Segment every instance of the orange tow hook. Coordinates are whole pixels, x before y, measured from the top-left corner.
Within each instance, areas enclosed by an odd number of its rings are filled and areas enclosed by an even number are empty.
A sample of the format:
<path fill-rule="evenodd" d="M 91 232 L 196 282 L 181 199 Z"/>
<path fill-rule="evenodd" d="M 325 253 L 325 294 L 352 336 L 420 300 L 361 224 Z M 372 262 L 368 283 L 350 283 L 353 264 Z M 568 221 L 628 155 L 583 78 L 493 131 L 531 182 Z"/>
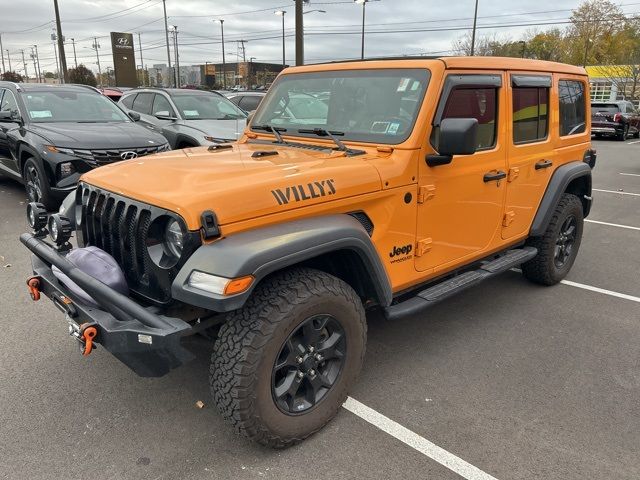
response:
<path fill-rule="evenodd" d="M 40 298 L 40 281 L 38 277 L 31 277 L 27 280 L 27 284 L 29 289 L 30 295 L 33 301 L 38 301 Z"/>
<path fill-rule="evenodd" d="M 82 327 L 81 325 L 80 335 L 84 343 L 82 350 L 82 355 L 87 356 L 91 353 L 94 347 L 93 343 L 93 339 L 97 336 L 97 330 L 94 326 L 90 326 Z"/>

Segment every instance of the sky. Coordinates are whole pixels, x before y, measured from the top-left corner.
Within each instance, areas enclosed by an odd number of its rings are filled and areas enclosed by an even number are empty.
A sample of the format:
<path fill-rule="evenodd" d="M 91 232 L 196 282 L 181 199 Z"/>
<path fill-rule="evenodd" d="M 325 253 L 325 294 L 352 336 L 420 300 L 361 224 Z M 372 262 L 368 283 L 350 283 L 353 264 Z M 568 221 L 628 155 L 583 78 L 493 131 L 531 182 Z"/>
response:
<path fill-rule="evenodd" d="M 275 10 L 285 10 L 286 62 L 295 64 L 294 25 L 294 2 L 290 0 L 165 0 L 170 25 L 177 25 L 180 63 L 185 65 L 221 62 L 222 56 L 219 18 L 224 20 L 226 60 L 232 63 L 240 52 L 238 40 L 245 40 L 245 56 L 257 62 L 282 63 L 282 17 L 274 15 Z M 74 55 L 70 38 L 75 38 L 77 61 L 97 72 L 96 52 L 91 49 L 94 36 L 98 37 L 101 71 L 113 66 L 109 32 L 114 31 L 135 33 L 136 61 L 140 65 L 138 38 L 140 32 L 144 66 L 167 63 L 163 17 L 162 0 L 58 0 L 63 34 L 66 38 L 67 66 L 74 67 Z M 452 41 L 471 30 L 475 0 L 370 0 L 366 5 L 366 56 L 371 57 L 427 54 L 438 55 L 452 54 Z M 37 43 L 42 71 L 55 71 L 55 60 L 52 40 L 54 13 L 53 0 L 0 0 L 0 32 L 7 70 L 9 56 L 14 70 L 23 74 L 22 49 L 27 63 L 27 72 L 33 74 L 33 64 L 30 59 L 31 47 Z M 343 59 L 359 58 L 361 45 L 362 6 L 350 0 L 310 0 L 305 8 L 305 63 L 314 63 Z M 542 30 L 557 26 L 562 27 L 581 0 L 539 0 L 533 1 L 479 0 L 478 35 L 496 36 L 501 39 L 517 39 L 532 29 Z M 640 13 L 640 1 L 624 0 L 618 2 L 626 13 Z M 543 22 L 550 25 L 532 26 Z"/>

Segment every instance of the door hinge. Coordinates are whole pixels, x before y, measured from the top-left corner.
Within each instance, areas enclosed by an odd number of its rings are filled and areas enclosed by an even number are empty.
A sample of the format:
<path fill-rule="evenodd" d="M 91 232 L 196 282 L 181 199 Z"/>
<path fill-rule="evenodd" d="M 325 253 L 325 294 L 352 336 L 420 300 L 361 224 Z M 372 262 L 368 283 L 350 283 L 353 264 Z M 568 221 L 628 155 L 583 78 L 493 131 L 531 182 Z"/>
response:
<path fill-rule="evenodd" d="M 502 225 L 505 227 L 507 227 L 513 223 L 516 214 L 512 211 L 509 211 L 504 214 Z"/>
<path fill-rule="evenodd" d="M 513 167 L 509 169 L 507 181 L 510 182 L 514 181 L 519 175 L 519 168 L 517 167 Z"/>
<path fill-rule="evenodd" d="M 418 192 L 418 203 L 420 204 L 425 202 L 431 199 L 435 196 L 435 192 L 436 188 L 435 185 L 426 185 L 424 186 L 420 186 Z"/>
<path fill-rule="evenodd" d="M 431 238 L 426 238 L 417 242 L 416 254 L 416 257 L 419 257 L 425 254 L 430 251 L 432 247 L 432 243 L 433 243 Z"/>

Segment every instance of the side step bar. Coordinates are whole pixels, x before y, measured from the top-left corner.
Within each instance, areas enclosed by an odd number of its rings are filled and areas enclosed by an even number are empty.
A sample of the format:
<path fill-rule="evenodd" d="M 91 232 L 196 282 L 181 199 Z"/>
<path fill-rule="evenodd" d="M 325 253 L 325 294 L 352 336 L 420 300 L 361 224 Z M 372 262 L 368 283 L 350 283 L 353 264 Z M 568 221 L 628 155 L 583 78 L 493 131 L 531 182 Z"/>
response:
<path fill-rule="evenodd" d="M 404 301 L 385 308 L 384 313 L 388 320 L 394 320 L 404 316 L 417 313 L 457 293 L 519 265 L 535 257 L 537 253 L 537 249 L 533 247 L 526 247 L 519 249 L 513 249 L 493 260 L 482 263 L 479 268 L 460 274 L 426 289 L 418 293 L 414 296 Z"/>

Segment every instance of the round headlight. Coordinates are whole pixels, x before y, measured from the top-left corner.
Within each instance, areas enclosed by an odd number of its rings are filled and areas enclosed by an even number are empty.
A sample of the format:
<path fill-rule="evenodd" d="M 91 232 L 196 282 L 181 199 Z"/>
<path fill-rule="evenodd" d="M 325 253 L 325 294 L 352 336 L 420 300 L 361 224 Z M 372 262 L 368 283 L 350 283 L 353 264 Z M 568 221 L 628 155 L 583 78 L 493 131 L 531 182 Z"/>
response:
<path fill-rule="evenodd" d="M 30 202 L 27 207 L 27 212 L 28 222 L 31 228 L 37 232 L 43 229 L 47 226 L 47 213 L 44 205 L 34 202 Z"/>
<path fill-rule="evenodd" d="M 171 220 L 167 225 L 165 232 L 165 245 L 167 249 L 171 254 L 177 258 L 181 257 L 183 249 L 184 234 L 181 227 L 180 223 L 176 220 Z"/>
<path fill-rule="evenodd" d="M 51 238 L 58 246 L 62 246 L 66 244 L 71 237 L 73 228 L 69 219 L 59 214 L 49 216 L 48 227 Z"/>

